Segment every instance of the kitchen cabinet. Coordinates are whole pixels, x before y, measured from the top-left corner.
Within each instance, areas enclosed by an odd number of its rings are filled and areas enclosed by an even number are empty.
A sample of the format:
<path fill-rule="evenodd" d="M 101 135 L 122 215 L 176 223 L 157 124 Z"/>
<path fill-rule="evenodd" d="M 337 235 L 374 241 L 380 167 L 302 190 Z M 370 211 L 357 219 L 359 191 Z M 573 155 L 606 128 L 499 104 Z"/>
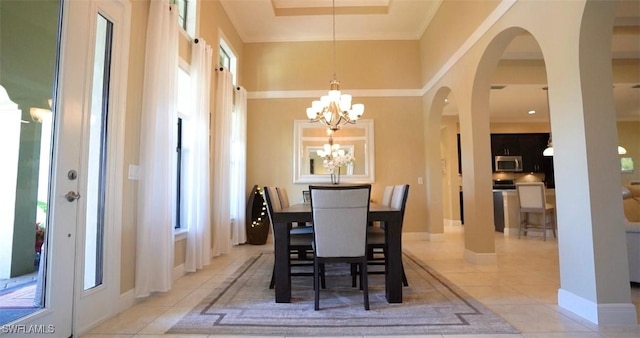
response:
<path fill-rule="evenodd" d="M 546 148 L 549 136 L 547 133 L 537 133 L 533 134 L 521 134 L 519 138 L 519 143 L 522 159 L 524 172 L 545 172 L 545 166 L 544 157 L 542 153 L 545 148 Z"/>
<path fill-rule="evenodd" d="M 503 191 L 493 191 L 494 223 L 495 231 L 504 232 L 505 225 L 504 218 L 504 212 Z"/>
<path fill-rule="evenodd" d="M 522 156 L 523 172 L 535 172 L 539 173 L 546 172 L 544 156 L 541 154 L 546 147 L 549 136 L 549 133 L 515 133 L 513 134 L 491 134 L 492 169 L 495 173 L 495 165 L 494 160 L 495 156 L 509 155 L 514 156 Z"/>
<path fill-rule="evenodd" d="M 508 155 L 520 155 L 519 134 L 491 134 L 491 148 L 493 156 Z"/>

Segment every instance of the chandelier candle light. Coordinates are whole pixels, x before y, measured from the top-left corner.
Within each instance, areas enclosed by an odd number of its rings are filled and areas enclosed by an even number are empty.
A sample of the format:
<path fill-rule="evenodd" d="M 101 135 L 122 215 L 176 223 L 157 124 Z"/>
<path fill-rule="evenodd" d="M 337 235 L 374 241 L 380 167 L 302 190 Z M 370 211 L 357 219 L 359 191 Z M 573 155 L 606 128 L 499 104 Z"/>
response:
<path fill-rule="evenodd" d="M 336 78 L 336 64 L 335 31 L 335 0 L 333 2 L 333 56 L 334 70 L 333 79 L 330 83 L 330 90 L 327 95 L 322 96 L 319 100 L 313 101 L 311 106 L 306 109 L 307 116 L 311 122 L 320 122 L 328 126 L 330 130 L 334 131 L 339 130 L 341 125 L 349 123 L 354 124 L 364 113 L 364 104 L 351 104 L 352 96 L 347 94 L 342 94 L 339 88 L 340 83 Z"/>

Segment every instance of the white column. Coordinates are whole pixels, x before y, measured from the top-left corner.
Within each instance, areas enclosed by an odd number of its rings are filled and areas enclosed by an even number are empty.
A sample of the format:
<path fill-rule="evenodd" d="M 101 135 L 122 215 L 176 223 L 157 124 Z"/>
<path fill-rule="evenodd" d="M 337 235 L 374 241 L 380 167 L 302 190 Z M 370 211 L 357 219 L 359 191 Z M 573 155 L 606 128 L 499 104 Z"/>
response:
<path fill-rule="evenodd" d="M 10 278 L 13 244 L 15 201 L 17 180 L 20 140 L 21 118 L 21 111 L 16 103 L 11 101 L 5 89 L 0 84 L 0 135 L 2 135 L 3 145 L 0 149 L 0 157 L 3 163 L 0 167 L 0 185 L 2 188 L 0 191 L 0 279 L 6 279 Z"/>

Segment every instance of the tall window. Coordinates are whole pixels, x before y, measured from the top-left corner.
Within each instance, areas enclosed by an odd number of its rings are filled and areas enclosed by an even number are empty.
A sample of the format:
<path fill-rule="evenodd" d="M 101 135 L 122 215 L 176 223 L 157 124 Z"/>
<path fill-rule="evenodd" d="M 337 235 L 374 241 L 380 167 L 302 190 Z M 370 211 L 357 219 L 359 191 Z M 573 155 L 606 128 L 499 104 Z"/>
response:
<path fill-rule="evenodd" d="M 196 35 L 195 29 L 196 25 L 195 19 L 196 17 L 196 0 L 169 0 L 171 3 L 176 5 L 178 9 L 178 23 L 180 27 L 184 29 L 190 37 L 195 37 Z"/>
<path fill-rule="evenodd" d="M 235 86 L 237 83 L 237 58 L 230 47 L 224 39 L 220 39 L 219 58 L 219 66 L 226 68 L 232 75 L 232 81 Z"/>
<path fill-rule="evenodd" d="M 184 219 L 184 209 L 183 197 L 185 192 L 183 191 L 185 176 L 185 163 L 186 153 L 189 151 L 183 147 L 183 137 L 184 133 L 183 126 L 183 120 L 189 110 L 189 101 L 188 96 L 190 85 L 190 76 L 183 68 L 179 68 L 178 77 L 178 98 L 177 102 L 178 112 L 178 117 L 176 125 L 176 172 L 176 189 L 175 212 L 175 222 L 174 227 L 177 229 L 186 228 L 186 223 Z"/>

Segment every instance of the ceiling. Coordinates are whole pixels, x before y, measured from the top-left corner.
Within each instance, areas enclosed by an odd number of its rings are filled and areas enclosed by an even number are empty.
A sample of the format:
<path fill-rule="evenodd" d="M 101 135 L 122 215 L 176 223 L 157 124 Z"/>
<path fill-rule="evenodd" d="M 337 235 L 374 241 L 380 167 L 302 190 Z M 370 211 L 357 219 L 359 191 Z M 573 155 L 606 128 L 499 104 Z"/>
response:
<path fill-rule="evenodd" d="M 259 42 L 306 41 L 330 41 L 333 37 L 333 14 L 335 10 L 335 40 L 418 40 L 441 4 L 442 0 L 335 0 L 335 9 L 332 6 L 332 0 L 219 0 L 243 41 L 247 43 Z M 545 91 L 540 84 L 511 84 L 499 83 L 505 88 L 492 90 L 490 100 L 492 121 L 516 122 L 529 121 L 548 121 L 548 114 Z M 618 2 L 612 47 L 612 58 L 617 59 L 640 59 L 640 0 L 623 0 Z M 636 83 L 614 83 L 614 93 L 618 120 L 640 120 L 640 73 Z M 513 60 L 524 59 L 528 60 L 543 59 L 536 41 L 529 35 L 522 35 L 515 38 L 503 54 L 503 59 Z M 451 97 L 445 109 L 445 115 L 456 115 L 455 97 Z M 526 114 L 531 109 L 538 111 L 533 115 Z"/>

